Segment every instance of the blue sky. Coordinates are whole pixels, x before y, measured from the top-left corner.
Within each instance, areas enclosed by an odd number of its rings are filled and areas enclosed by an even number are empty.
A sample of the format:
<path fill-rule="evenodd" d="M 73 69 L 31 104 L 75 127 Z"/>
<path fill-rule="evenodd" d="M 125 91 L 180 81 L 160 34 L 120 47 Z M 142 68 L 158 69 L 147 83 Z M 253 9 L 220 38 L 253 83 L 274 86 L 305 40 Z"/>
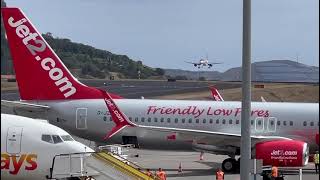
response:
<path fill-rule="evenodd" d="M 223 62 L 223 64 L 214 66 L 214 70 L 224 71 L 232 67 L 241 66 L 242 24 L 242 0 L 53 0 L 6 0 L 7 6 L 16 6 L 21 8 L 41 33 L 50 32 L 55 36 L 63 38 L 68 38 L 75 42 L 86 44 L 118 54 L 124 54 L 135 60 L 142 60 L 144 64 L 152 67 L 171 68 L 176 68 L 188 70 L 198 70 L 183 61 L 196 61 L 208 54 L 209 60 Z M 299 62 L 309 65 L 319 66 L 319 0 L 252 0 L 252 62 L 273 59 L 290 59 L 295 60 L 299 56 Z"/>

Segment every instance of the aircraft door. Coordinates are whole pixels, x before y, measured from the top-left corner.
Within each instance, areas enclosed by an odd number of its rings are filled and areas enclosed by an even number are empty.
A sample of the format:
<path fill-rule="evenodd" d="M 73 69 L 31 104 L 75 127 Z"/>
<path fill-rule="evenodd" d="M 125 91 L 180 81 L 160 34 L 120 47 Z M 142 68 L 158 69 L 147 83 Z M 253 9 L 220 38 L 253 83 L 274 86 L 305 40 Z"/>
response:
<path fill-rule="evenodd" d="M 76 128 L 79 129 L 87 129 L 87 108 L 77 108 L 76 111 Z"/>
<path fill-rule="evenodd" d="M 268 124 L 267 128 L 268 132 L 276 132 L 277 119 L 274 117 L 269 117 L 268 119 L 268 123 L 266 124 Z"/>
<path fill-rule="evenodd" d="M 7 148 L 7 152 L 11 154 L 16 154 L 20 153 L 21 149 L 21 144 L 22 134 L 23 128 L 21 127 L 9 127 L 7 133 L 7 144 L 6 142 Z"/>

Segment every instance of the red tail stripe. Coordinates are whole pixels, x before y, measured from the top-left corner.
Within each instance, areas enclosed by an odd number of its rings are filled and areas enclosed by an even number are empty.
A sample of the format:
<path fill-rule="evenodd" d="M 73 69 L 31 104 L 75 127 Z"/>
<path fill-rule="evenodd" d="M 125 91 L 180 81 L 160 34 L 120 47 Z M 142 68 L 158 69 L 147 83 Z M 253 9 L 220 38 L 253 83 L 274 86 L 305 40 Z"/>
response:
<path fill-rule="evenodd" d="M 116 125 L 110 132 L 108 132 L 104 138 L 104 139 L 108 139 L 110 138 L 124 128 L 128 126 L 134 127 L 134 124 L 130 122 L 126 116 L 120 110 L 113 100 L 109 93 L 105 91 L 101 90 L 100 90 L 104 98 L 104 100 L 109 111 L 111 115 L 111 117 L 113 121 Z"/>
<path fill-rule="evenodd" d="M 73 77 L 63 63 L 36 29 L 30 21 L 19 8 L 1 8 L 2 15 L 8 41 L 13 61 L 14 66 L 21 99 L 24 100 L 46 100 L 69 99 L 102 99 L 100 91 L 95 88 L 86 86 Z M 119 97 L 113 94 L 114 98 L 119 98 Z"/>

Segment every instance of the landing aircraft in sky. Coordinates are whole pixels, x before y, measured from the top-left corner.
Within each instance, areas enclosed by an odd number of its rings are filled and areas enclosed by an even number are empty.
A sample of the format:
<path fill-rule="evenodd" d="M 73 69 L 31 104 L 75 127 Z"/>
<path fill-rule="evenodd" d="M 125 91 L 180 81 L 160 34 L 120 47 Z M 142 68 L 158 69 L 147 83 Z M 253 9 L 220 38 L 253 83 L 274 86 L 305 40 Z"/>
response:
<path fill-rule="evenodd" d="M 43 121 L 15 115 L 1 114 L 1 178 L 6 179 L 46 179 L 46 176 L 50 174 L 49 170 L 52 166 L 54 155 L 84 152 L 93 152 L 92 149 L 76 141 L 65 131 L 60 128 Z"/>
<path fill-rule="evenodd" d="M 205 58 L 201 58 L 198 62 L 194 62 L 184 61 L 187 63 L 192 64 L 195 66 L 193 67 L 198 67 L 200 69 L 201 67 L 205 67 L 205 66 L 209 68 L 210 68 L 215 64 L 223 64 L 219 62 L 209 62 L 208 57 L 208 56 Z"/>
<path fill-rule="evenodd" d="M 233 171 L 239 167 L 239 158 L 237 161 L 235 156 L 240 155 L 241 123 L 241 102 L 229 101 L 200 101 L 178 100 L 134 99 L 127 99 L 93 87 L 89 87 L 81 83 L 73 76 L 24 14 L 17 8 L 2 8 L 2 15 L 15 69 L 21 100 L 16 102 L 2 100 L 2 105 L 14 108 L 14 112 L 21 115 L 40 116 L 47 118 L 49 122 L 62 128 L 75 135 L 101 143 L 113 143 L 134 144 L 142 148 L 147 148 L 173 150 L 192 150 L 230 156 L 222 162 L 222 168 L 226 171 Z M 304 166 L 308 161 L 308 152 L 315 152 L 319 147 L 319 103 L 255 102 L 251 102 L 251 134 L 253 153 L 253 158 L 263 159 L 264 165 L 293 166 Z"/>

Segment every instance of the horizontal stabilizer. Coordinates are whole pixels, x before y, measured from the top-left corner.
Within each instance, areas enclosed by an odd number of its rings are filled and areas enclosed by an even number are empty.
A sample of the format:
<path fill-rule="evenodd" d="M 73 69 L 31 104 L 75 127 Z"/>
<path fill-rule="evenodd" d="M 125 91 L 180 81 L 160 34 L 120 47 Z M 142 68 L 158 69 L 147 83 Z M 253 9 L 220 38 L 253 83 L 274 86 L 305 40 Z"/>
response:
<path fill-rule="evenodd" d="M 1 100 L 1 106 L 7 107 L 10 108 L 18 108 L 27 110 L 38 111 L 44 111 L 50 109 L 50 107 L 45 105 L 41 105 L 37 104 L 27 103 L 19 101 L 13 101 Z"/>

